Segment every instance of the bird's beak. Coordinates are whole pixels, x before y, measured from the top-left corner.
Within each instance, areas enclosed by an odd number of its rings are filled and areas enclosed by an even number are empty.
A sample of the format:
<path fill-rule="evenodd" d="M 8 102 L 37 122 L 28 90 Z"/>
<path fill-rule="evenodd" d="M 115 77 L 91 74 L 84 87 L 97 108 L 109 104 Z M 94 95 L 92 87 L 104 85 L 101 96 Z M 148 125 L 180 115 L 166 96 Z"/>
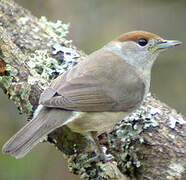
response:
<path fill-rule="evenodd" d="M 165 50 L 169 48 L 175 47 L 183 44 L 182 43 L 181 41 L 173 40 L 163 40 L 158 42 L 157 43 L 157 50 Z"/>

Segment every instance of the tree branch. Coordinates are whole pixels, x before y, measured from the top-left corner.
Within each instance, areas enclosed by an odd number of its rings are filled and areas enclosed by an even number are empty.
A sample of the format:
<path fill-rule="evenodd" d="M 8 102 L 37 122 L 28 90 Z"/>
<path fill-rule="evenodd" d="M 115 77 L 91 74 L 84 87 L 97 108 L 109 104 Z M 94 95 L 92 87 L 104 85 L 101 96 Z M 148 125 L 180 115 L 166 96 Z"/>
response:
<path fill-rule="evenodd" d="M 82 179 L 173 179 L 186 179 L 186 130 L 186 118 L 179 114 L 174 110 L 149 95 L 146 99 L 144 103 L 137 111 L 117 125 L 111 134 L 105 134 L 100 137 L 100 144 L 106 146 L 108 151 L 114 158 L 114 161 L 105 163 L 96 158 L 94 161 L 87 161 L 95 156 L 92 142 L 88 139 L 79 134 L 71 132 L 67 127 L 60 128 L 50 134 L 47 140 L 54 144 L 59 150 L 63 152 L 68 161 L 70 171 L 81 176 Z M 28 11 L 19 6 L 10 0 L 1 0 L 0 3 L 0 65 L 0 86 L 11 100 L 13 100 L 21 113 L 26 113 L 30 119 L 34 110 L 37 107 L 40 94 L 48 85 L 54 79 L 60 74 L 69 69 L 78 62 L 78 58 L 86 55 L 72 46 L 70 41 L 68 41 L 64 38 L 68 31 L 68 25 L 58 22 L 54 23 L 48 22 L 44 17 L 39 20 Z"/>

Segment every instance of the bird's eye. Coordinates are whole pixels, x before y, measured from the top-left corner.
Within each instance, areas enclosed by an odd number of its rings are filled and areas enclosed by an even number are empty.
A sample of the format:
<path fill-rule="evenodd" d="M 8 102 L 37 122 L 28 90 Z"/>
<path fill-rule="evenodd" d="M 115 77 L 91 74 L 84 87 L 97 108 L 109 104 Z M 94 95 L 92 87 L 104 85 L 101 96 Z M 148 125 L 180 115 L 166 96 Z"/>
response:
<path fill-rule="evenodd" d="M 144 46 L 149 42 L 147 40 L 142 38 L 143 39 L 139 39 L 138 42 L 138 43 L 140 46 Z"/>

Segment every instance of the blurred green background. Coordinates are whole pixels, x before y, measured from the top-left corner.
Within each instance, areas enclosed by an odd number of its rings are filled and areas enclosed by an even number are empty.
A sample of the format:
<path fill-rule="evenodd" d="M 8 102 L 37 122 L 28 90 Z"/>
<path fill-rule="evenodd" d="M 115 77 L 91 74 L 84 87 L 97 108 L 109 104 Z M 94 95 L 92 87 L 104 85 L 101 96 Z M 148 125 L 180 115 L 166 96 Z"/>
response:
<path fill-rule="evenodd" d="M 28 0 L 16 0 L 16 2 L 29 10 L 38 17 L 45 16 L 50 20 L 55 21 L 58 19 L 71 24 L 68 39 L 72 39 L 75 45 L 80 49 L 86 52 L 87 54 L 99 48 L 107 42 L 124 32 L 135 30 L 146 30 L 158 34 L 164 38 L 182 40 L 186 45 L 186 0 L 181 0 L 177 1 L 173 0 L 112 0 Z M 0 154 L 0 180 L 62 180 L 72 180 L 78 178 L 68 173 L 65 161 L 60 153 L 51 145 L 47 143 L 43 143 L 34 148 L 24 159 L 17 160 L 7 155 Z M 171 50 L 162 54 L 158 59 L 153 67 L 152 76 L 151 92 L 157 96 L 161 101 L 166 103 L 186 116 L 186 48 L 183 46 Z M 0 91 L 0 149 L 6 141 L 25 124 L 25 118 L 19 115 L 18 111 L 12 102 Z"/>

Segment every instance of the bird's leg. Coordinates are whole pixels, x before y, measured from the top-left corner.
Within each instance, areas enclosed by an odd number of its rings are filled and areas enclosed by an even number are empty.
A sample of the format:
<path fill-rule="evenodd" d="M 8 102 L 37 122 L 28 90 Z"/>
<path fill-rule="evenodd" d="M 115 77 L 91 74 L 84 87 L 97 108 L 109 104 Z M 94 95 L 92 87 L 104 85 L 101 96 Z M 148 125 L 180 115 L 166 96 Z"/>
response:
<path fill-rule="evenodd" d="M 107 149 L 105 146 L 100 145 L 99 139 L 97 133 L 98 132 L 92 131 L 91 134 L 91 136 L 94 142 L 95 148 L 95 152 L 97 155 L 96 157 L 92 158 L 92 161 L 98 158 L 101 160 L 106 162 L 111 160 L 112 158 L 113 160 L 113 156 L 109 154 L 106 153 Z"/>
<path fill-rule="evenodd" d="M 95 151 L 97 152 L 95 153 L 102 156 L 103 152 L 101 148 L 99 143 L 99 139 L 96 131 L 91 131 L 91 135 L 94 141 L 96 149 Z"/>

